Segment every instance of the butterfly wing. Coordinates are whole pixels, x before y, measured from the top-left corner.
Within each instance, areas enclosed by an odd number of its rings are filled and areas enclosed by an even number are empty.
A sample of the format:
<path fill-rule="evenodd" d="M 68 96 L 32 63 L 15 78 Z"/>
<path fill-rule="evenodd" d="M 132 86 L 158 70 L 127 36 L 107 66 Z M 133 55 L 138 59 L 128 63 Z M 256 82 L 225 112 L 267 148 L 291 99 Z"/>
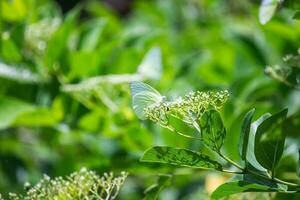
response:
<path fill-rule="evenodd" d="M 135 112 L 140 119 L 145 120 L 146 118 L 145 108 L 150 107 L 148 106 L 154 105 L 162 101 L 162 96 L 157 96 L 156 94 L 149 92 L 141 92 L 133 97 L 133 108 Z"/>
<path fill-rule="evenodd" d="M 135 81 L 130 83 L 131 95 L 133 97 L 137 94 L 139 93 L 148 91 L 149 92 L 154 93 L 158 96 L 161 96 L 159 92 L 149 85 L 139 81 Z"/>
<path fill-rule="evenodd" d="M 153 79 L 156 80 L 160 79 L 160 78 L 162 74 L 162 62 L 161 53 L 160 49 L 156 47 L 149 50 L 149 51 L 145 56 L 141 64 L 139 65 L 138 72 L 139 73 L 143 76 L 149 79 Z"/>
<path fill-rule="evenodd" d="M 150 86 L 144 83 L 140 82 L 132 82 L 130 85 L 132 98 L 132 102 L 133 108 L 135 112 L 140 119 L 145 120 L 146 118 L 145 108 L 147 108 L 147 107 L 158 103 L 162 101 L 163 100 L 163 96 L 161 96 L 159 92 Z"/>
<path fill-rule="evenodd" d="M 259 9 L 259 19 L 261 23 L 262 24 L 266 24 L 273 16 L 280 5 L 283 1 L 281 0 L 262 0 L 262 2 Z"/>

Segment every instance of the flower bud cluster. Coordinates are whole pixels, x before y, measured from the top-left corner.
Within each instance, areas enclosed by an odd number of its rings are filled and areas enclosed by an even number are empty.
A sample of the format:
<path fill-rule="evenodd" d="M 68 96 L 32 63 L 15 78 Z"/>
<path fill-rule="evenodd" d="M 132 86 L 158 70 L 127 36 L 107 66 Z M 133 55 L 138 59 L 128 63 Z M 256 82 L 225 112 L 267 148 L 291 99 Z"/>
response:
<path fill-rule="evenodd" d="M 198 91 L 194 92 L 190 92 L 190 93 L 173 101 L 161 102 L 160 104 L 156 104 L 152 106 L 145 108 L 147 118 L 153 121 L 164 125 L 168 124 L 168 120 L 171 115 L 178 118 L 185 122 L 191 123 L 194 118 L 200 118 L 203 113 L 208 109 L 216 109 L 216 110 L 220 109 L 227 100 L 229 98 L 229 94 L 227 90 L 222 91 L 214 92 L 213 91 L 205 92 Z"/>
<path fill-rule="evenodd" d="M 31 187 L 30 183 L 25 183 L 25 188 L 27 191 L 26 196 L 23 196 L 11 193 L 9 195 L 9 199 L 14 200 L 31 200 L 50 199 L 54 200 L 67 199 L 89 200 L 96 199 L 102 200 L 111 199 L 115 199 L 128 174 L 126 172 L 122 172 L 119 177 L 115 177 L 113 173 L 105 173 L 102 177 L 98 176 L 95 172 L 83 168 L 78 172 L 73 173 L 65 178 L 59 177 L 52 179 L 46 175 L 44 175 L 43 179 L 34 186 Z"/>

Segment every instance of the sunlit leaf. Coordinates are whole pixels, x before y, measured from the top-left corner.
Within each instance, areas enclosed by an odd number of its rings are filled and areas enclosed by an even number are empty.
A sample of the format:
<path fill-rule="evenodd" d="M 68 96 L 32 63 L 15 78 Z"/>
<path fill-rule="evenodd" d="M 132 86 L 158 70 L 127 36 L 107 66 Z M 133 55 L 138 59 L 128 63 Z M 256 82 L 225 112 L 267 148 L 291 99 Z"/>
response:
<path fill-rule="evenodd" d="M 43 107 L 36 107 L 34 110 L 22 113 L 16 117 L 12 124 L 14 126 L 38 127 L 41 126 L 53 126 L 62 120 L 63 116 L 63 107 L 62 102 L 58 99 L 53 102 L 53 104 L 51 108 Z"/>
<path fill-rule="evenodd" d="M 1 96 L 0 101 L 0 129 L 11 127 L 22 126 L 32 127 L 45 126 L 52 126 L 58 123 L 62 119 L 63 115 L 63 111 L 62 102 L 58 100 L 55 100 L 51 108 L 43 107 L 39 107 L 17 99 L 10 97 Z"/>
<path fill-rule="evenodd" d="M 101 58 L 99 56 L 97 52 L 89 51 L 74 51 L 76 52 L 71 52 L 69 56 L 70 67 L 70 71 L 68 75 L 68 79 L 72 80 L 76 78 L 84 78 L 97 74 L 99 63 Z"/>
<path fill-rule="evenodd" d="M 193 151 L 186 149 L 176 148 L 172 147 L 156 146 L 145 151 L 144 155 L 142 156 L 141 161 L 146 162 L 154 162 L 170 164 L 178 166 L 196 168 L 214 169 L 218 170 L 222 170 L 222 165 L 219 163 L 213 160 L 208 156 L 202 153 Z"/>
<path fill-rule="evenodd" d="M 1 14 L 5 20 L 12 21 L 17 21 L 24 20 L 28 12 L 28 9 L 26 4 L 27 2 L 23 0 L 3 0 L 0 2 L 1 4 L 0 6 L 2 14 L 1 12 Z"/>
<path fill-rule="evenodd" d="M 1 96 L 0 97 L 0 129 L 3 129 L 8 127 L 11 126 L 11 125 L 17 117 L 26 112 L 32 111 L 34 110 L 34 106 L 30 104 L 17 99 L 11 97 Z"/>
<path fill-rule="evenodd" d="M 60 120 L 54 117 L 53 118 L 53 114 L 50 109 L 44 108 L 41 108 L 37 109 L 33 110 L 35 111 L 26 112 L 21 114 L 14 120 L 13 125 L 18 126 L 36 127 L 39 126 L 50 126 L 54 125 Z"/>
<path fill-rule="evenodd" d="M 285 141 L 285 136 L 283 133 L 282 126 L 287 114 L 287 109 L 285 109 L 275 114 L 266 119 L 258 126 L 255 137 L 255 141 L 254 150 L 255 156 L 258 162 L 265 168 L 273 171 L 280 159 L 282 155 Z"/>
<path fill-rule="evenodd" d="M 234 194 L 246 192 L 266 192 L 279 191 L 283 191 L 287 189 L 287 187 L 283 185 L 278 184 L 265 180 L 260 179 L 251 175 L 236 175 L 227 182 L 218 187 L 213 193 L 212 192 L 211 198 L 215 200 Z"/>
<path fill-rule="evenodd" d="M 251 124 L 251 129 L 250 129 L 248 145 L 246 158 L 247 162 L 247 168 L 254 168 L 254 170 L 258 170 L 259 172 L 266 173 L 267 170 L 257 161 L 254 153 L 254 149 L 255 139 L 257 128 L 261 123 L 269 117 L 272 115 L 268 113 L 267 113 L 263 115 L 258 119 Z"/>
<path fill-rule="evenodd" d="M 0 38 L 1 36 L 0 41 L 2 49 L 0 52 L 0 55 L 4 61 L 11 62 L 20 62 L 22 58 L 21 51 L 17 46 L 13 40 L 12 39 L 10 33 L 6 32 L 2 33 L 1 32 Z"/>
<path fill-rule="evenodd" d="M 243 160 L 247 159 L 246 158 L 248 146 L 249 136 L 251 125 L 252 118 L 254 114 L 255 110 L 256 109 L 251 109 L 253 110 L 248 111 L 243 120 L 242 126 L 241 129 L 239 144 L 239 152 L 242 159 Z"/>
<path fill-rule="evenodd" d="M 200 119 L 199 118 L 201 132 L 201 136 L 204 142 L 204 144 L 215 151 L 219 151 L 222 146 L 224 142 L 224 139 L 226 135 L 226 130 L 223 123 L 222 119 L 218 111 L 214 110 L 209 110 L 205 112 L 204 112 Z"/>

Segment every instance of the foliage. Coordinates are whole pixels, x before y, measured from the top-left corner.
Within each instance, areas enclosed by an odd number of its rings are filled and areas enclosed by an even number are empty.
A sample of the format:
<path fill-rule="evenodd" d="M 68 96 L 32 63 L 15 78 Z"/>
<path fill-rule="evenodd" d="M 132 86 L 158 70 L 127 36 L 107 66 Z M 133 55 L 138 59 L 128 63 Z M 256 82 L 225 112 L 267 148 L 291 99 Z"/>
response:
<path fill-rule="evenodd" d="M 157 183 L 150 186 L 145 190 L 145 195 L 144 200 L 150 200 L 157 199 L 161 190 L 162 190 L 164 186 L 168 184 L 168 183 L 171 178 L 171 176 L 169 175 L 159 175 L 157 182 Z"/>
<path fill-rule="evenodd" d="M 154 162 L 165 163 L 179 166 L 197 168 L 210 169 L 214 169 L 222 171 L 222 165 L 215 161 L 210 159 L 209 156 L 205 155 L 202 153 L 196 152 L 186 149 L 182 149 L 170 147 L 156 146 L 147 150 L 144 154 L 141 159 L 142 162 Z"/>
<path fill-rule="evenodd" d="M 222 165 L 216 161 L 212 160 L 208 155 L 203 155 L 203 152 L 195 152 L 188 149 L 182 149 L 165 146 L 156 146 L 149 149 L 145 152 L 141 159 L 142 162 L 156 162 L 169 164 L 186 167 L 196 168 L 213 169 L 223 172 L 228 172 L 236 174 L 232 179 L 217 188 L 212 194 L 212 199 L 218 199 L 232 194 L 246 192 L 258 192 L 275 191 L 283 193 L 300 193 L 300 185 L 291 182 L 287 182 L 275 177 L 275 170 L 283 153 L 285 138 L 283 131 L 283 123 L 286 118 L 288 110 L 285 109 L 275 114 L 262 118 L 257 127 L 254 133 L 254 138 L 249 136 L 252 117 L 254 113 L 254 109 L 250 110 L 244 118 L 244 122 L 241 131 L 241 135 L 239 143 L 241 159 L 245 161 L 244 167 L 229 158 L 221 151 L 226 134 L 226 130 L 224 126 L 220 115 L 217 110 L 209 109 L 201 107 L 203 98 L 191 98 L 191 103 L 180 104 L 185 112 L 185 118 L 179 118 L 190 126 L 191 121 L 186 119 L 192 118 L 195 125 L 200 132 L 201 137 L 197 138 L 192 137 L 181 134 L 179 135 L 193 139 L 200 139 L 209 149 L 217 154 L 240 171 L 236 171 L 224 170 Z M 148 113 L 157 113 L 165 119 L 169 118 L 168 114 L 172 113 L 172 106 L 173 102 L 158 102 L 154 105 L 156 106 L 145 104 L 143 108 Z M 249 164 L 247 155 L 248 145 L 253 145 L 254 156 Z M 224 95 L 217 95 L 212 102 L 224 102 Z M 251 164 L 253 160 L 261 166 L 258 168 Z M 161 120 L 153 120 L 151 115 L 145 115 L 150 119 L 157 122 Z M 165 108 L 156 109 L 163 104 Z M 204 113 L 198 114 L 198 108 Z M 170 129 L 177 133 L 176 129 Z M 132 94 L 133 99 L 136 97 Z M 180 109 L 178 105 L 176 108 Z"/>
<path fill-rule="evenodd" d="M 285 64 L 281 65 L 267 66 L 265 69 L 265 73 L 272 78 L 285 84 L 288 86 L 292 87 L 295 89 L 300 90 L 300 51 L 299 54 L 295 55 L 290 54 L 285 56 L 283 59 L 284 63 Z"/>
<path fill-rule="evenodd" d="M 120 189 L 124 182 L 128 174 L 123 171 L 119 177 L 114 177 L 113 173 L 105 174 L 101 177 L 92 171 L 88 171 L 84 168 L 79 171 L 80 172 L 75 172 L 65 178 L 59 177 L 52 179 L 46 175 L 44 175 L 43 179 L 38 182 L 35 186 L 31 186 L 29 183 L 25 183 L 26 195 L 19 195 L 12 193 L 10 193 L 9 199 L 16 200 L 22 199 L 26 200 L 43 199 L 73 199 L 84 200 L 96 199 L 101 200 L 116 199 Z"/>
<path fill-rule="evenodd" d="M 212 195 L 212 199 L 219 199 L 225 196 L 228 196 L 236 193 L 249 192 L 266 192 L 279 191 L 283 190 L 284 192 L 284 188 L 279 188 L 279 186 L 269 181 L 265 181 L 263 182 L 260 180 L 256 180 L 258 179 L 249 175 L 238 175 L 233 177 L 231 177 L 233 178 L 220 186 L 214 191 Z"/>
<path fill-rule="evenodd" d="M 279 179 L 299 184 L 299 179 L 295 172 L 297 168 L 299 144 L 300 112 L 299 93 L 295 88 L 297 82 L 297 65 L 282 61 L 282 55 L 298 54 L 300 30 L 299 21 L 295 19 L 300 9 L 298 1 L 286 0 L 275 4 L 276 10 L 264 27 L 259 20 L 261 1 L 239 0 L 163 0 L 132 0 L 125 15 L 108 0 L 99 1 L 87 0 L 75 5 L 79 1 L 27 0 L 1 0 L 0 6 L 0 191 L 7 200 L 9 192 L 22 194 L 24 182 L 36 183 L 46 174 L 52 177 L 64 176 L 83 167 L 102 173 L 106 171 L 118 172 L 127 170 L 130 174 L 117 199 L 124 200 L 144 199 L 146 188 L 155 183 L 154 189 L 149 194 L 164 200 L 183 199 L 208 199 L 214 189 L 225 179 L 231 178 L 230 174 L 216 172 L 222 181 L 211 178 L 215 171 L 211 170 L 209 174 L 200 167 L 189 168 L 158 163 L 140 163 L 139 160 L 145 150 L 154 147 L 171 147 L 182 153 L 191 153 L 188 162 L 182 158 L 186 165 L 193 158 L 204 158 L 219 169 L 221 164 L 223 171 L 239 171 L 211 150 L 211 140 L 218 139 L 218 144 L 213 146 L 241 166 L 251 170 L 259 169 L 259 173 L 266 175 L 267 171 L 255 158 L 255 133 L 259 125 L 273 113 L 288 107 L 289 111 L 283 123 L 283 133 L 286 137 L 282 157 L 276 165 L 274 174 Z M 171 102 L 174 116 L 168 112 L 168 123 L 161 115 L 159 126 L 147 121 L 140 122 L 130 107 L 131 102 L 129 82 L 142 81 L 154 86 L 162 93 L 159 97 L 164 103 Z M 263 75 L 264 67 L 275 65 L 291 68 L 286 80 L 295 85 L 289 88 Z M 260 193 L 258 198 L 299 199 L 299 194 L 289 194 L 285 192 L 270 195 Z M 218 124 L 204 129 L 205 145 L 201 135 L 201 129 L 196 114 L 190 115 L 189 109 L 203 117 L 201 124 Z M 175 102 L 180 100 L 199 107 L 175 107 Z M 208 98 L 199 105 L 188 97 L 190 92 L 194 98 Z M 219 107 L 213 99 L 222 93 L 224 98 Z M 256 194 L 243 194 L 231 198 L 253 198 Z M 165 184 L 162 174 L 172 175 L 172 181 Z M 246 113 L 255 107 L 255 112 L 242 120 Z M 239 142 L 240 138 L 248 137 L 248 141 Z M 210 130 L 218 134 L 211 137 Z M 190 140 L 180 134 L 194 138 Z M 242 184 L 250 182 L 243 179 Z"/>

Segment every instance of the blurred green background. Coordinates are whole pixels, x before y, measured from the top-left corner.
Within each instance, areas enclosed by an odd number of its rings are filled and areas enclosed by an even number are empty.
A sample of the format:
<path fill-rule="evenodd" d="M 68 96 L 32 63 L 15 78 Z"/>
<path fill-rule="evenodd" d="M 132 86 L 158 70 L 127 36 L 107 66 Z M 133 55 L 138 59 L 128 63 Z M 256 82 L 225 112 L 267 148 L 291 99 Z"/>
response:
<path fill-rule="evenodd" d="M 300 32 L 300 22 L 292 19 L 293 11 L 283 8 L 267 25 L 260 25 L 257 15 L 260 1 L 240 0 L 134 0 L 79 1 L 29 0 L 1 0 L 0 21 L 0 144 L 0 192 L 5 196 L 10 192 L 21 192 L 25 181 L 36 183 L 44 173 L 52 177 L 66 175 L 85 166 L 100 173 L 107 171 L 128 171 L 130 175 L 121 192 L 119 199 L 142 199 L 144 189 L 154 183 L 159 173 L 167 173 L 176 174 L 171 183 L 161 194 L 161 199 L 167 200 L 180 199 L 205 199 L 211 187 L 207 184 L 211 178 L 224 179 L 221 175 L 208 171 L 180 169 L 169 166 L 140 163 L 139 159 L 144 150 L 154 145 L 165 145 L 188 148 L 198 150 L 202 147 L 201 143 L 182 138 L 148 121 L 141 122 L 132 111 L 130 93 L 128 83 L 136 78 L 139 66 L 147 52 L 153 47 L 161 49 L 162 73 L 159 79 L 144 76 L 144 81 L 154 86 L 163 94 L 171 98 L 175 98 L 192 90 L 213 90 L 228 89 L 231 96 L 221 113 L 228 132 L 224 150 L 233 159 L 238 159 L 238 140 L 242 117 L 250 108 L 257 108 L 256 117 L 266 112 L 275 112 L 284 107 L 289 107 L 289 116 L 300 112 L 300 92 L 280 84 L 264 75 L 264 66 L 282 63 L 283 55 L 296 52 L 299 46 Z M 279 167 L 288 173 L 279 176 L 292 178 L 297 157 L 295 148 L 300 145 L 298 134 L 292 136 L 287 140 L 288 148 Z M 104 78 L 104 81 L 88 83 L 84 82 L 82 88 L 67 87 L 88 80 L 93 77 Z"/>

